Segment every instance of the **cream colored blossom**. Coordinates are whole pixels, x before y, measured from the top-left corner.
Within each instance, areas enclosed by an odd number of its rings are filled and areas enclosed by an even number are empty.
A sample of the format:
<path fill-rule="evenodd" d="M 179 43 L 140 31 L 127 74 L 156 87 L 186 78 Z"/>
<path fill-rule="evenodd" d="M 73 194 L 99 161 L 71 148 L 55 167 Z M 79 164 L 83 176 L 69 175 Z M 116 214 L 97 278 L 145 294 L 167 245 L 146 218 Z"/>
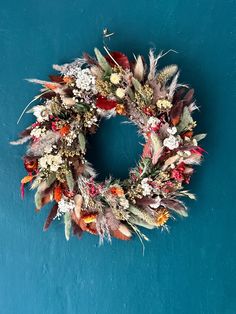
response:
<path fill-rule="evenodd" d="M 57 171 L 63 162 L 62 157 L 59 155 L 46 154 L 46 155 L 40 158 L 39 161 L 39 166 L 44 169 L 49 167 L 50 170 L 54 172 Z"/>
<path fill-rule="evenodd" d="M 125 89 L 121 88 L 117 88 L 116 92 L 116 96 L 120 98 L 120 99 L 124 98 L 125 94 Z"/>
<path fill-rule="evenodd" d="M 171 150 L 176 149 L 174 148 L 178 148 L 179 144 L 179 141 L 175 136 L 171 135 L 169 137 L 164 139 L 163 144 L 163 145 Z"/>
<path fill-rule="evenodd" d="M 171 109 L 172 105 L 171 102 L 165 99 L 159 99 L 156 104 L 159 109 L 162 110 L 166 110 Z"/>
<path fill-rule="evenodd" d="M 120 80 L 121 79 L 119 74 L 117 73 L 112 73 L 110 77 L 111 84 L 112 83 L 116 85 L 119 84 Z"/>

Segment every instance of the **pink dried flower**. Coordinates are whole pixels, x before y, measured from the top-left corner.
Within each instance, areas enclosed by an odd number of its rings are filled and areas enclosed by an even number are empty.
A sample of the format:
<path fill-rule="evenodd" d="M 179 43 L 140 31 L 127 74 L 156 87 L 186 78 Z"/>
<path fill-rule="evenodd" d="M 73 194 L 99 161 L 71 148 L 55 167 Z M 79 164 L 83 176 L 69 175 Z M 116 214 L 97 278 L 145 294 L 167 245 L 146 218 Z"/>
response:
<path fill-rule="evenodd" d="M 171 173 L 171 178 L 172 178 L 178 181 L 178 182 L 182 182 L 184 180 L 184 176 L 183 176 L 182 172 L 178 171 L 180 170 L 174 169 L 173 169 Z"/>
<path fill-rule="evenodd" d="M 88 191 L 90 196 L 93 197 L 97 196 L 100 192 L 100 188 L 99 190 L 98 186 L 96 186 L 93 179 L 91 179 L 87 184 L 89 191 Z"/>

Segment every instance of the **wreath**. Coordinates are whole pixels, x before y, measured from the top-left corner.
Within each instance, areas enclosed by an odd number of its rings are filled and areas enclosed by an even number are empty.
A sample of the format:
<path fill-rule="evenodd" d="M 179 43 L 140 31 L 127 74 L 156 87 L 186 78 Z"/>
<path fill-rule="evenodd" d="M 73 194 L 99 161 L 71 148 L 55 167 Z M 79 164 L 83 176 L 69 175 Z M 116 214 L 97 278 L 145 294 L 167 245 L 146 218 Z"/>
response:
<path fill-rule="evenodd" d="M 80 236 L 84 231 L 99 236 L 100 242 L 113 237 L 123 240 L 129 240 L 134 232 L 142 240 L 148 240 L 139 227 L 151 229 L 156 228 L 168 230 L 167 222 L 177 214 L 187 217 L 187 209 L 181 198 L 186 197 L 194 199 L 194 195 L 184 188 L 193 173 L 193 165 L 201 164 L 203 149 L 197 144 L 206 134 L 193 135 L 196 123 L 192 117 L 192 112 L 198 108 L 193 100 L 194 90 L 178 82 L 179 73 L 177 65 L 170 65 L 157 71 L 158 60 L 165 55 L 162 51 L 156 57 L 150 49 L 148 64 L 140 54 L 131 61 L 121 52 L 111 52 L 106 47 L 103 55 L 96 47 L 94 51 L 96 58 L 85 54 L 71 63 L 52 66 L 60 75 L 50 75 L 50 81 L 32 79 L 28 81 L 43 85 L 40 94 L 33 99 L 37 104 L 29 110 L 36 117 L 36 121 L 22 132 L 19 140 L 11 143 L 16 145 L 29 142 L 28 148 L 23 160 L 27 174 L 21 181 L 21 193 L 24 197 L 24 185 L 31 183 L 31 189 L 36 189 L 35 198 L 36 212 L 46 204 L 54 202 L 44 225 L 44 230 L 48 229 L 54 219 L 63 219 L 67 241 L 71 233 Z M 96 181 L 96 172 L 86 158 L 87 135 L 95 133 L 102 118 L 110 118 L 117 115 L 122 115 L 126 117 L 138 127 L 145 140 L 142 155 L 136 166 L 129 171 L 128 178 L 123 181 L 109 177 L 102 182 Z"/>

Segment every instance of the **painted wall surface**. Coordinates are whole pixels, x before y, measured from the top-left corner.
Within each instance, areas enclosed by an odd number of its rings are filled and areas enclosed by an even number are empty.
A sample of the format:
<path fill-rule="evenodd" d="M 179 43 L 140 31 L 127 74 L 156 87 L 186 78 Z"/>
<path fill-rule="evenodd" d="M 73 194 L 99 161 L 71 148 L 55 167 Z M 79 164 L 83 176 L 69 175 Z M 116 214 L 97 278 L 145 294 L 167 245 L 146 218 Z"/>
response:
<path fill-rule="evenodd" d="M 110 313 L 123 314 L 232 314 L 236 313 L 235 289 L 236 265 L 236 231 L 235 182 L 236 178 L 235 155 L 235 127 L 236 105 L 235 75 L 236 55 L 236 2 L 232 0 L 198 0 L 194 1 L 174 0 L 99 1 L 85 0 L 9 0 L 0 2 L 0 124 L 1 128 L 0 183 L 0 314 L 57 314 L 66 313 L 105 314 Z M 152 241 L 146 244 L 145 256 L 142 256 L 142 249 L 137 237 L 128 243 L 114 240 L 112 245 L 98 246 L 98 239 L 87 234 L 81 241 L 73 238 L 68 242 L 64 239 L 63 226 L 56 222 L 46 234 L 41 231 L 47 213 L 46 209 L 38 214 L 34 213 L 33 194 L 28 192 L 24 201 L 19 198 L 19 182 L 24 174 L 21 158 L 25 147 L 12 147 L 8 144 L 25 127 L 34 120 L 27 114 L 17 127 L 16 122 L 21 111 L 38 90 L 38 86 L 28 84 L 22 79 L 34 77 L 45 79 L 50 72 L 51 64 L 70 61 L 85 51 L 91 53 L 94 46 L 102 48 L 101 31 L 106 26 L 116 33 L 110 44 L 112 49 L 122 50 L 131 56 L 132 52 L 146 55 L 150 46 L 160 50 L 176 49 L 179 54 L 169 54 L 160 64 L 178 63 L 182 69 L 181 79 L 195 87 L 197 102 L 202 110 L 197 114 L 199 130 L 208 132 L 208 137 L 203 144 L 208 153 L 202 166 L 196 170 L 190 188 L 198 197 L 197 202 L 189 202 L 190 216 L 187 220 L 178 219 L 172 223 L 170 233 L 155 231 L 146 233 Z M 103 175 L 109 171 L 118 176 L 125 176 L 127 168 L 134 163 L 140 151 L 135 127 L 120 124 L 116 118 L 102 127 L 95 141 L 91 157 Z M 104 148 L 106 135 L 109 143 L 109 149 Z"/>

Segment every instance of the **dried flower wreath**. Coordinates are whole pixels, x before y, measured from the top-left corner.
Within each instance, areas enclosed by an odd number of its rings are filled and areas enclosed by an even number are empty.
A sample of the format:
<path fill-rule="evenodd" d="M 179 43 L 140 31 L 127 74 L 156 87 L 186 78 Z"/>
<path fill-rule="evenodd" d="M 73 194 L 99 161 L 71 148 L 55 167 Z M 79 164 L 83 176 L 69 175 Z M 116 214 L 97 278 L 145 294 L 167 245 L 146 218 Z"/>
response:
<path fill-rule="evenodd" d="M 156 228 L 167 229 L 167 222 L 174 213 L 187 217 L 187 208 L 179 198 L 185 196 L 194 199 L 194 195 L 183 189 L 183 185 L 189 183 L 193 170 L 192 165 L 200 164 L 204 150 L 198 146 L 198 142 L 205 137 L 205 134 L 192 135 L 196 124 L 192 117 L 192 113 L 197 107 L 193 99 L 193 90 L 186 86 L 177 83 L 179 73 L 176 65 L 170 65 L 157 72 L 157 61 L 164 56 L 162 52 L 155 57 L 153 51 L 149 51 L 149 67 L 141 56 L 135 57 L 132 62 L 122 52 L 111 52 L 105 47 L 106 57 L 95 47 L 95 59 L 87 54 L 71 63 L 53 66 L 61 75 L 50 75 L 50 82 L 33 79 L 28 80 L 42 85 L 41 93 L 33 99 L 41 102 L 28 111 L 35 115 L 36 122 L 23 131 L 19 140 L 11 143 L 16 145 L 30 141 L 23 163 L 28 174 L 21 181 L 21 193 L 24 197 L 24 185 L 31 182 L 31 189 L 37 189 L 35 196 L 36 211 L 38 211 L 46 204 L 55 201 L 44 225 L 44 230 L 48 229 L 53 220 L 63 218 L 65 226 L 65 238 L 69 239 L 71 231 L 79 236 L 85 231 L 99 236 L 101 243 L 105 238 L 109 240 L 113 237 L 128 241 L 134 231 L 141 240 L 149 240 L 140 230 L 139 225 L 149 229 Z M 109 118 L 116 115 L 124 115 L 138 127 L 145 140 L 142 156 L 136 167 L 130 170 L 128 178 L 123 181 L 109 178 L 102 182 L 95 181 L 96 174 L 90 163 L 86 159 L 86 134 L 95 133 L 100 121 L 103 117 Z"/>

